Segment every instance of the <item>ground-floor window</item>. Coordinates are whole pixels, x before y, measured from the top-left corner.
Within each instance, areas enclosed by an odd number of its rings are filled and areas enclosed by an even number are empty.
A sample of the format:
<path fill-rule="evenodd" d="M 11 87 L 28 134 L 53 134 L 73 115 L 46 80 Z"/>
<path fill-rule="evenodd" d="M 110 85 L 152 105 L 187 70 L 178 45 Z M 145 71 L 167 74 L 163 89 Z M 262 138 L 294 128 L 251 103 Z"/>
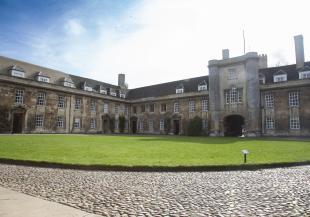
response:
<path fill-rule="evenodd" d="M 267 117 L 266 120 L 266 129 L 274 129 L 274 127 L 275 123 L 273 118 L 271 117 Z"/>
<path fill-rule="evenodd" d="M 149 120 L 149 131 L 152 132 L 153 132 L 154 128 L 154 121 L 153 120 Z"/>
<path fill-rule="evenodd" d="M 95 129 L 96 127 L 96 119 L 94 118 L 92 118 L 90 123 L 90 127 L 91 129 Z"/>
<path fill-rule="evenodd" d="M 139 130 L 142 131 L 144 130 L 144 123 L 142 119 L 139 123 Z"/>
<path fill-rule="evenodd" d="M 80 118 L 75 118 L 74 121 L 74 128 L 80 128 Z"/>
<path fill-rule="evenodd" d="M 59 128 L 63 128 L 64 126 L 64 118 L 62 116 L 58 116 L 57 119 L 57 127 Z"/>
<path fill-rule="evenodd" d="M 43 115 L 36 115 L 36 127 L 43 127 Z"/>
<path fill-rule="evenodd" d="M 164 120 L 162 118 L 160 121 L 160 130 L 163 131 L 164 129 Z"/>
<path fill-rule="evenodd" d="M 290 129 L 300 129 L 300 123 L 298 115 L 296 118 L 296 116 L 294 117 L 290 117 Z"/>
<path fill-rule="evenodd" d="M 205 119 L 203 119 L 202 122 L 202 129 L 205 130 L 208 128 L 208 121 Z"/>
<path fill-rule="evenodd" d="M 115 129 L 119 129 L 119 120 L 117 118 L 115 121 Z"/>

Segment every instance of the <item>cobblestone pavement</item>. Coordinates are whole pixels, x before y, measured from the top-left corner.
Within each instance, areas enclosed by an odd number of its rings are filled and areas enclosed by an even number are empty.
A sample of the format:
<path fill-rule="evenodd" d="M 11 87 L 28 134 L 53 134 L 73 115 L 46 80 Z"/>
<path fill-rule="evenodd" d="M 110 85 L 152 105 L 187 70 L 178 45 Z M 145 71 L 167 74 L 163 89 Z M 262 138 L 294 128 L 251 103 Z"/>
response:
<path fill-rule="evenodd" d="M 252 171 L 168 173 L 126 172 L 81 171 L 75 170 L 37 168 L 8 165 L 0 164 L 0 185 L 21 192 L 72 206 L 90 212 L 107 216 L 310 216 L 310 166 Z"/>

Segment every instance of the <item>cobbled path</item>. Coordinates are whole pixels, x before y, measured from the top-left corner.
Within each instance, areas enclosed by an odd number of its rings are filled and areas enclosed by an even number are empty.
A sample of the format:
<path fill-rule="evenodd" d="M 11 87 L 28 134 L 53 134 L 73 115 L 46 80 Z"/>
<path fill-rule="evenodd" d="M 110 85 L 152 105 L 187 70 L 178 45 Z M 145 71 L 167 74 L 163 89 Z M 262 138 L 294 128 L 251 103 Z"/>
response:
<path fill-rule="evenodd" d="M 112 172 L 38 168 L 8 165 L 0 164 L 0 185 L 14 190 L 71 206 L 90 212 L 107 216 L 278 216 L 310 216 L 310 166 L 252 171 L 210 172 L 159 173 L 137 172 Z"/>

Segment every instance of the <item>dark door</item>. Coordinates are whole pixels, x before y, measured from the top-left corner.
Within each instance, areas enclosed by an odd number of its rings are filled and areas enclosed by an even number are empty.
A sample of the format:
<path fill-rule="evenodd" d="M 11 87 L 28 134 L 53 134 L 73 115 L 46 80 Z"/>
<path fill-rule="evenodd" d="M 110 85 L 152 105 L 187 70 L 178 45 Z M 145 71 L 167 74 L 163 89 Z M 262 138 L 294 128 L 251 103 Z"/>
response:
<path fill-rule="evenodd" d="M 16 114 L 13 114 L 13 131 L 11 132 L 16 133 L 22 133 L 22 117 L 23 115 L 18 113 L 14 113 Z"/>
<path fill-rule="evenodd" d="M 180 128 L 179 120 L 174 120 L 174 135 L 179 135 L 179 129 L 180 131 L 179 127 Z"/>
<path fill-rule="evenodd" d="M 244 126 L 244 119 L 242 116 L 238 115 L 229 115 L 231 116 L 227 116 L 224 120 L 224 130 L 225 128 L 224 135 L 227 136 L 241 136 L 242 134 L 242 130 Z"/>
<path fill-rule="evenodd" d="M 132 121 L 132 132 L 134 135 L 137 131 L 137 121 Z"/>
<path fill-rule="evenodd" d="M 104 133 L 108 133 L 109 127 L 108 125 L 109 123 L 107 119 L 104 119 L 103 124 L 103 129 Z"/>

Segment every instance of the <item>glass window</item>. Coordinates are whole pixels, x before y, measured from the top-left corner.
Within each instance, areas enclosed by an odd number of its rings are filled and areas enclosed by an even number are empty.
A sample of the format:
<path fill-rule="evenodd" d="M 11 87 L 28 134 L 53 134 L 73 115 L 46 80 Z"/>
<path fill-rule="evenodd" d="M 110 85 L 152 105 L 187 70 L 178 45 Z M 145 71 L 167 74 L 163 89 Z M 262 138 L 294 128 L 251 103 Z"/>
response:
<path fill-rule="evenodd" d="M 180 103 L 176 102 L 174 104 L 174 113 L 179 113 L 179 104 Z"/>
<path fill-rule="evenodd" d="M 228 69 L 228 80 L 233 80 L 237 79 L 237 73 L 235 68 L 230 68 L 232 69 Z"/>
<path fill-rule="evenodd" d="M 139 130 L 142 132 L 144 129 L 144 123 L 142 119 L 139 123 Z"/>
<path fill-rule="evenodd" d="M 59 128 L 63 128 L 64 126 L 64 118 L 62 116 L 58 116 L 57 119 L 57 127 Z"/>
<path fill-rule="evenodd" d="M 95 100 L 91 100 L 90 110 L 93 112 L 96 112 L 96 101 Z"/>
<path fill-rule="evenodd" d="M 310 71 L 302 71 L 304 72 L 299 72 L 299 79 L 305 79 L 310 78 Z"/>
<path fill-rule="evenodd" d="M 208 110 L 208 100 L 204 99 L 201 101 L 202 110 L 203 112 L 207 112 Z"/>
<path fill-rule="evenodd" d="M 15 102 L 16 103 L 23 104 L 23 99 L 24 91 L 19 89 L 16 89 Z"/>
<path fill-rule="evenodd" d="M 149 110 L 150 112 L 154 112 L 155 110 L 155 104 L 150 104 L 149 106 Z"/>
<path fill-rule="evenodd" d="M 63 96 L 59 96 L 58 101 L 58 108 L 64 108 L 65 106 L 65 97 Z"/>
<path fill-rule="evenodd" d="M 141 105 L 141 112 L 145 112 L 145 105 Z"/>
<path fill-rule="evenodd" d="M 45 103 L 45 93 L 39 92 L 37 98 L 37 105 L 39 106 L 43 106 Z"/>
<path fill-rule="evenodd" d="M 189 101 L 189 112 L 195 112 L 195 101 Z"/>
<path fill-rule="evenodd" d="M 266 117 L 266 129 L 274 129 L 275 123 L 273 118 L 271 117 Z"/>
<path fill-rule="evenodd" d="M 280 82 L 287 81 L 287 75 L 286 74 L 282 74 L 280 75 L 274 75 L 274 82 Z"/>
<path fill-rule="evenodd" d="M 300 124 L 299 117 L 297 116 L 293 117 L 290 117 L 290 129 L 300 129 Z"/>
<path fill-rule="evenodd" d="M 36 121 L 35 124 L 36 122 L 36 127 L 43 127 L 43 115 L 36 115 Z"/>
<path fill-rule="evenodd" d="M 161 112 L 166 112 L 167 106 L 166 108 L 166 104 L 161 104 Z"/>
<path fill-rule="evenodd" d="M 165 127 L 164 122 L 165 122 L 162 118 L 160 121 L 160 130 L 163 131 L 164 129 L 164 125 Z"/>
<path fill-rule="evenodd" d="M 133 113 L 136 114 L 137 112 L 137 107 L 135 106 L 133 106 Z"/>
<path fill-rule="evenodd" d="M 91 129 L 95 129 L 96 127 L 96 119 L 94 118 L 92 118 L 90 123 L 90 127 Z"/>
<path fill-rule="evenodd" d="M 81 106 L 81 99 L 75 99 L 75 108 L 76 110 L 80 110 Z"/>
<path fill-rule="evenodd" d="M 208 121 L 205 119 L 203 119 L 202 122 L 202 129 L 206 130 L 208 127 Z"/>
<path fill-rule="evenodd" d="M 298 107 L 299 105 L 299 96 L 298 92 L 290 92 L 289 95 L 289 106 L 292 107 Z"/>
<path fill-rule="evenodd" d="M 266 93 L 265 96 L 265 107 L 268 108 L 273 108 L 274 106 L 274 95 L 271 93 Z"/>
<path fill-rule="evenodd" d="M 109 107 L 108 103 L 104 103 L 104 111 L 102 112 L 107 113 L 108 113 Z"/>
<path fill-rule="evenodd" d="M 154 121 L 153 120 L 149 120 L 149 131 L 152 132 L 154 131 Z"/>
<path fill-rule="evenodd" d="M 115 106 L 114 110 L 115 114 L 118 114 L 119 112 L 119 105 L 115 104 Z"/>
<path fill-rule="evenodd" d="M 75 118 L 74 121 L 74 128 L 80 128 L 80 118 Z"/>
<path fill-rule="evenodd" d="M 184 92 L 184 88 L 177 88 L 176 90 L 176 94 L 180 94 Z"/>
<path fill-rule="evenodd" d="M 226 104 L 233 104 L 242 103 L 242 89 L 233 88 L 229 90 L 225 90 L 225 92 L 224 92 Z"/>

